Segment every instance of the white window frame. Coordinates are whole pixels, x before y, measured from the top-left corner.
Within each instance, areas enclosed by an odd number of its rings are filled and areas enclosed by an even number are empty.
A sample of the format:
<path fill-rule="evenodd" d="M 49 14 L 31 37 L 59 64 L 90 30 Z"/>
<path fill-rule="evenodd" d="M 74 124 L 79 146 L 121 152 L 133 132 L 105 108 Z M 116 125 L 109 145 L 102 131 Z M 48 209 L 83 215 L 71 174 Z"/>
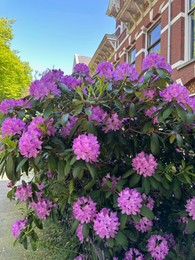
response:
<path fill-rule="evenodd" d="M 187 0 L 187 12 L 188 20 L 187 18 L 188 24 L 188 30 L 186 26 L 187 33 L 186 37 L 188 42 L 187 47 L 188 45 L 188 54 L 187 52 L 188 60 L 190 60 L 195 59 L 195 53 L 194 51 L 194 56 L 192 56 L 193 52 L 192 54 L 192 47 L 193 49 L 192 42 L 192 29 L 191 16 L 194 12 L 195 14 L 195 5 L 194 7 L 190 9 L 190 0 Z M 194 21 L 194 28 L 195 26 L 195 19 Z"/>
<path fill-rule="evenodd" d="M 135 65 L 136 58 L 136 54 L 137 54 L 136 50 L 136 46 L 134 46 L 134 47 L 130 49 L 127 53 L 127 61 L 128 63 L 133 65 L 134 63 Z M 131 57 L 131 53 L 132 54 L 134 50 L 135 52 L 135 59 L 131 62 L 132 61 L 128 58 Z"/>
<path fill-rule="evenodd" d="M 156 45 L 160 43 L 160 47 L 161 45 L 161 31 L 160 29 L 160 34 L 158 40 L 156 41 L 151 45 L 149 45 L 149 34 L 160 24 L 161 26 L 161 22 L 159 19 L 159 21 L 152 25 L 152 27 L 148 30 L 147 35 L 147 39 L 146 37 L 147 43 L 146 41 L 147 47 L 147 53 L 149 53 L 152 48 L 156 46 Z"/>

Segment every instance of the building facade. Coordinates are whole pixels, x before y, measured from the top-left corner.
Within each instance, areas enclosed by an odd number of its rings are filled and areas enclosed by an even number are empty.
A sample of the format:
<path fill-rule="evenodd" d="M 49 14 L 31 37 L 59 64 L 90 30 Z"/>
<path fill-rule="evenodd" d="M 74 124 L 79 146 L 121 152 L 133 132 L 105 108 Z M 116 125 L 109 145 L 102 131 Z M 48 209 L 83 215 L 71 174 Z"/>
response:
<path fill-rule="evenodd" d="M 159 53 L 166 58 L 167 62 L 170 63 L 174 71 L 172 75 L 173 79 L 186 86 L 192 94 L 195 93 L 195 0 L 110 0 L 107 12 L 106 14 L 113 17 L 116 21 L 115 33 L 105 35 L 88 65 L 93 73 L 98 63 L 106 60 L 112 62 L 115 66 L 120 63 L 127 62 L 134 64 L 138 72 L 141 72 L 142 60 L 148 53 L 155 52 Z"/>

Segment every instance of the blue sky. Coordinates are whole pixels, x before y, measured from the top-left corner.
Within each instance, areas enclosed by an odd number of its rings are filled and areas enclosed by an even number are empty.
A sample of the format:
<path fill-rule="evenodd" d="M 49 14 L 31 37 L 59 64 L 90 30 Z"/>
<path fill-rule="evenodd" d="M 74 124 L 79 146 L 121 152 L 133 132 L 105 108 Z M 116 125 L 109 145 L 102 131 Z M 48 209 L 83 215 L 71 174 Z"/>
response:
<path fill-rule="evenodd" d="M 16 21 L 13 27 L 14 37 L 11 48 L 20 51 L 19 55 L 23 61 L 27 61 L 34 70 L 42 71 L 53 66 L 57 69 L 60 68 L 67 74 L 71 73 L 72 69 L 74 54 L 77 53 L 84 56 L 92 56 L 96 50 L 105 33 L 114 33 L 115 29 L 115 22 L 113 18 L 106 16 L 106 12 L 109 2 L 109 0 L 31 0 L 0 0 L 0 17 L 4 17 L 10 19 L 14 18 Z"/>

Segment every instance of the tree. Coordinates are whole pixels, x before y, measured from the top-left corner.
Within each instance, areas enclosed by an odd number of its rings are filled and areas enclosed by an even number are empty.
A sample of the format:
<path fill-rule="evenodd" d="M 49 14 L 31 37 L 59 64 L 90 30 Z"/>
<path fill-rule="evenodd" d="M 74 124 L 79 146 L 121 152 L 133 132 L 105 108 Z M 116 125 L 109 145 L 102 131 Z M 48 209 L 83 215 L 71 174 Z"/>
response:
<path fill-rule="evenodd" d="M 13 38 L 12 25 L 15 20 L 11 20 L 0 18 L 0 94 L 0 100 L 7 98 L 18 98 L 22 96 L 27 87 L 30 83 L 31 79 L 31 69 L 27 62 L 22 62 L 18 56 L 16 51 L 11 50 L 10 45 Z"/>

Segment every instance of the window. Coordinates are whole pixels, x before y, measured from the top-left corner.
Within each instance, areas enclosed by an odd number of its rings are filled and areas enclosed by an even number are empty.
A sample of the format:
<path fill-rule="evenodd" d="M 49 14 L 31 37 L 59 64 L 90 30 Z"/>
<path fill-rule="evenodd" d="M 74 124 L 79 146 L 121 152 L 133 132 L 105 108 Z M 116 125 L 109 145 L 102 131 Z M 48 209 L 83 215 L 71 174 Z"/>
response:
<path fill-rule="evenodd" d="M 128 55 L 127 59 L 128 63 L 133 64 L 135 63 L 136 55 L 136 48 L 135 48 L 131 50 L 126 54 Z"/>
<path fill-rule="evenodd" d="M 195 0 L 189 0 L 189 9 L 188 13 L 189 17 L 190 28 L 189 32 L 191 33 L 189 35 L 190 39 L 190 59 L 195 58 Z"/>
<path fill-rule="evenodd" d="M 152 28 L 148 33 L 148 53 L 154 52 L 159 53 L 160 53 L 160 43 L 161 29 L 161 25 L 159 22 L 159 24 Z"/>

